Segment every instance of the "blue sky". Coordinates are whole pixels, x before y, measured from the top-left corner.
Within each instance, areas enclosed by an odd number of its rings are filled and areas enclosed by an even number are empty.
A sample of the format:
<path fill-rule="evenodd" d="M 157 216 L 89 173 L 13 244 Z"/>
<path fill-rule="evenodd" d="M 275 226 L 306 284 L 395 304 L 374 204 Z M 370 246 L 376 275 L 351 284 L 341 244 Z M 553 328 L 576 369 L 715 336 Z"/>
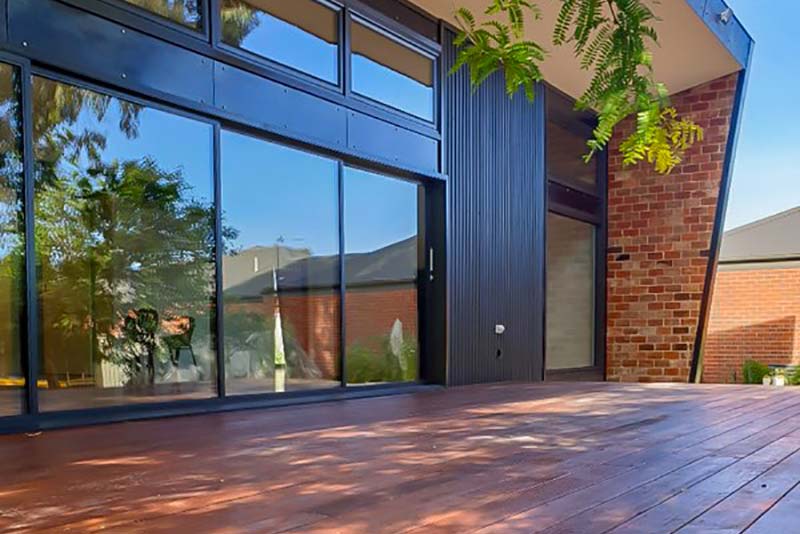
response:
<path fill-rule="evenodd" d="M 315 256 L 337 254 L 339 247 L 338 216 L 338 164 L 335 160 L 229 131 L 223 131 L 221 142 L 222 199 L 224 223 L 239 231 L 233 247 L 273 246 L 279 237 L 286 239 L 286 246 L 310 249 Z M 138 136 L 128 139 L 120 129 L 120 109 L 115 100 L 101 122 L 90 110 L 82 111 L 76 124 L 70 128 L 73 132 L 94 131 L 106 136 L 102 159 L 106 162 L 117 160 L 138 160 L 147 154 L 165 171 L 181 171 L 194 199 L 211 204 L 213 197 L 213 130 L 209 124 L 151 108 L 143 108 L 138 116 Z M 417 186 L 407 182 L 348 168 L 345 174 L 345 244 L 347 253 L 368 252 L 405 239 L 417 233 Z"/>
<path fill-rule="evenodd" d="M 279 236 L 286 238 L 286 246 L 302 248 L 309 247 L 314 255 L 329 255 L 337 253 L 339 247 L 338 224 L 338 166 L 334 160 L 232 132 L 222 131 L 222 198 L 225 223 L 237 229 L 240 233 L 234 245 L 243 248 L 273 245 Z M 417 234 L 417 186 L 407 182 L 383 177 L 347 167 L 345 174 L 345 246 L 348 253 L 369 252 Z"/>
<path fill-rule="evenodd" d="M 800 107 L 795 103 L 800 79 L 800 41 L 797 37 L 798 29 L 797 22 L 800 18 L 800 0 L 727 0 L 756 42 L 736 160 L 726 225 L 729 229 L 789 208 L 800 206 L 800 164 L 797 140 L 800 135 Z"/>

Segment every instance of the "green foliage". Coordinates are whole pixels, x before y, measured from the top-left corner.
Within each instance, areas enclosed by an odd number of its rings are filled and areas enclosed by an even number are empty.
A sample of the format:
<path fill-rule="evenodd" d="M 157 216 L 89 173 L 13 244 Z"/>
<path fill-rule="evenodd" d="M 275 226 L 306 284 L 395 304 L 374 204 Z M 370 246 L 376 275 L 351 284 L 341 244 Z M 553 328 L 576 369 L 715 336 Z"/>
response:
<path fill-rule="evenodd" d="M 637 124 L 636 131 L 624 140 L 620 146 L 620 150 L 623 155 L 623 164 L 632 165 L 644 160 L 653 165 L 656 170 L 661 173 L 668 173 L 681 162 L 683 152 L 690 147 L 697 141 L 703 141 L 703 130 L 689 119 L 678 119 L 676 110 L 672 107 L 662 108 L 654 103 L 647 110 L 641 111 L 637 114 Z M 601 147 L 592 147 L 595 151 Z"/>
<path fill-rule="evenodd" d="M 398 355 L 393 354 L 390 345 L 388 335 L 376 343 L 380 346 L 380 350 L 362 345 L 355 345 L 349 348 L 346 355 L 347 381 L 351 383 L 367 383 L 412 381 L 417 379 L 417 370 L 418 364 L 416 344 L 411 342 L 403 342 Z"/>
<path fill-rule="evenodd" d="M 243 307 L 241 301 L 235 297 L 228 297 L 225 302 L 224 317 L 224 335 L 226 367 L 230 378 L 260 378 L 274 376 L 275 362 L 275 316 L 271 313 L 264 313 L 263 309 L 256 311 L 248 311 L 246 303 Z M 287 378 L 319 378 L 321 373 L 312 356 L 305 349 L 292 324 L 290 317 L 284 317 L 282 326 L 287 372 Z M 246 360 L 246 369 L 238 369 L 239 375 L 231 361 L 242 358 Z"/>
<path fill-rule="evenodd" d="M 260 25 L 261 21 L 258 16 L 258 10 L 243 0 L 222 0 L 220 10 L 222 38 L 223 42 L 236 46 L 240 46 L 246 37 Z"/>
<path fill-rule="evenodd" d="M 132 383 L 153 383 L 156 368 L 170 360 L 169 347 L 164 341 L 178 332 L 170 331 L 170 324 L 183 321 L 210 324 L 214 250 L 214 204 L 196 195 L 192 181 L 182 168 L 165 169 L 156 158 L 147 156 L 123 159 L 114 156 L 112 132 L 117 131 L 116 139 L 137 139 L 142 106 L 83 89 L 42 79 L 33 84 L 33 132 L 36 180 L 35 209 L 36 219 L 35 240 L 43 330 L 51 348 L 42 359 L 46 375 L 62 374 L 74 362 L 81 371 L 93 371 L 80 357 L 89 353 L 88 362 L 105 359 L 125 368 Z"/>
<path fill-rule="evenodd" d="M 606 149 L 618 124 L 628 116 L 635 115 L 635 130 L 619 145 L 625 165 L 632 165 L 646 160 L 659 173 L 666 174 L 681 162 L 684 152 L 703 136 L 703 130 L 690 119 L 678 117 L 677 112 L 670 104 L 666 87 L 654 79 L 650 46 L 657 45 L 658 37 L 653 25 L 657 18 L 643 0 L 559 0 L 561 4 L 552 36 L 554 46 L 571 44 L 583 70 L 593 70 L 593 77 L 575 107 L 580 110 L 593 109 L 598 113 L 598 123 L 591 139 L 587 141 L 587 161 L 597 152 Z M 525 11 L 530 12 L 537 19 L 540 15 L 538 7 L 524 0 L 492 0 L 484 14 L 490 19 L 479 24 L 469 10 L 462 8 L 455 13 L 461 30 L 455 43 L 461 47 L 453 72 L 465 65 L 469 66 L 471 82 L 475 88 L 496 71 L 504 70 L 507 91 L 512 95 L 522 86 L 529 98 L 533 98 L 533 85 L 542 79 L 539 64 L 544 58 L 544 50 L 539 44 L 524 39 Z M 498 20 L 497 15 L 505 15 L 505 20 Z"/>
<path fill-rule="evenodd" d="M 500 69 L 504 71 L 507 93 L 512 97 L 521 86 L 530 100 L 534 97 L 535 83 L 542 80 L 542 74 L 537 64 L 545 58 L 545 51 L 536 43 L 523 38 L 526 9 L 537 19 L 541 16 L 536 6 L 525 0 L 493 0 L 484 12 L 488 16 L 504 15 L 506 21 L 502 22 L 493 18 L 478 25 L 473 14 L 466 7 L 456 11 L 455 15 L 461 30 L 454 43 L 462 49 L 451 72 L 455 72 L 465 65 L 469 67 L 471 83 L 475 89 L 492 74 Z"/>
<path fill-rule="evenodd" d="M 157 333 L 159 328 L 159 315 L 157 311 L 149 308 L 144 308 L 137 310 L 130 310 L 124 320 L 122 329 L 128 350 L 137 356 L 136 358 L 122 358 L 120 363 L 127 368 L 130 376 L 143 381 L 146 377 L 146 383 L 152 383 L 155 372 L 155 354 L 158 343 Z"/>
<path fill-rule="evenodd" d="M 786 373 L 787 383 L 792 386 L 800 386 L 800 368 L 794 366 L 791 370 Z"/>
<path fill-rule="evenodd" d="M 185 24 L 195 22 L 200 11 L 198 0 L 125 0 L 162 16 Z"/>
<path fill-rule="evenodd" d="M 770 374 L 769 366 L 754 360 L 747 360 L 743 365 L 743 379 L 745 384 L 762 384 L 764 377 Z"/>

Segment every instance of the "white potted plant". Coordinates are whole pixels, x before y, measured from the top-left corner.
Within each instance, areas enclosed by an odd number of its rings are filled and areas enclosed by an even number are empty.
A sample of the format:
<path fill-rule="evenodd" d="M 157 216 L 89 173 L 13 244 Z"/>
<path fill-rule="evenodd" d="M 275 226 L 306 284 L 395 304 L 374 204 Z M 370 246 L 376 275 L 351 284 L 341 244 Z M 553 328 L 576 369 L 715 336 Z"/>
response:
<path fill-rule="evenodd" d="M 786 384 L 786 378 L 783 370 L 781 369 L 776 370 L 772 380 L 772 385 L 779 387 L 784 387 Z"/>

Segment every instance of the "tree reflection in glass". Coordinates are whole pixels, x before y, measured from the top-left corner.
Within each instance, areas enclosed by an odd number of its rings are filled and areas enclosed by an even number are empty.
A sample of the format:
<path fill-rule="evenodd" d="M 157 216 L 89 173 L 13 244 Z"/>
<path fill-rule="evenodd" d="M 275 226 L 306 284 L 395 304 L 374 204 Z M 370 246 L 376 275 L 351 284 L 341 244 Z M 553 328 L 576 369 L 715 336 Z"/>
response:
<path fill-rule="evenodd" d="M 200 29 L 202 26 L 202 18 L 201 16 L 202 8 L 200 0 L 123 0 L 160 16 L 194 29 Z"/>
<path fill-rule="evenodd" d="M 44 411 L 163 399 L 213 395 L 216 371 L 213 335 L 214 257 L 214 228 L 212 156 L 213 129 L 210 125 L 48 79 L 34 77 L 35 223 L 40 319 L 40 405 Z"/>
<path fill-rule="evenodd" d="M 0 416 L 19 414 L 21 406 L 22 394 L 25 383 L 21 363 L 21 346 L 20 327 L 22 318 L 24 278 L 24 228 L 22 138 L 20 115 L 19 84 L 19 69 L 6 64 L 0 64 Z"/>

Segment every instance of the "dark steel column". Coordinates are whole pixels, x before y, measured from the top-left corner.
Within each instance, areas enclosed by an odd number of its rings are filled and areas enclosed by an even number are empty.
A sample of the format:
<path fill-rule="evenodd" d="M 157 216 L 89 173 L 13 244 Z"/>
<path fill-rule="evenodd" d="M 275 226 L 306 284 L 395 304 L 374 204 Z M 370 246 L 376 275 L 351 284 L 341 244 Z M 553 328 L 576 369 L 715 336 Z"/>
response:
<path fill-rule="evenodd" d="M 709 256 L 694 348 L 690 372 L 690 382 L 700 382 L 702 377 L 702 356 L 703 348 L 713 294 L 720 248 L 724 229 L 739 132 L 754 45 L 751 44 L 746 67 L 739 72 L 734 103 L 726 146 L 726 151 L 713 231 L 709 251 Z"/>

